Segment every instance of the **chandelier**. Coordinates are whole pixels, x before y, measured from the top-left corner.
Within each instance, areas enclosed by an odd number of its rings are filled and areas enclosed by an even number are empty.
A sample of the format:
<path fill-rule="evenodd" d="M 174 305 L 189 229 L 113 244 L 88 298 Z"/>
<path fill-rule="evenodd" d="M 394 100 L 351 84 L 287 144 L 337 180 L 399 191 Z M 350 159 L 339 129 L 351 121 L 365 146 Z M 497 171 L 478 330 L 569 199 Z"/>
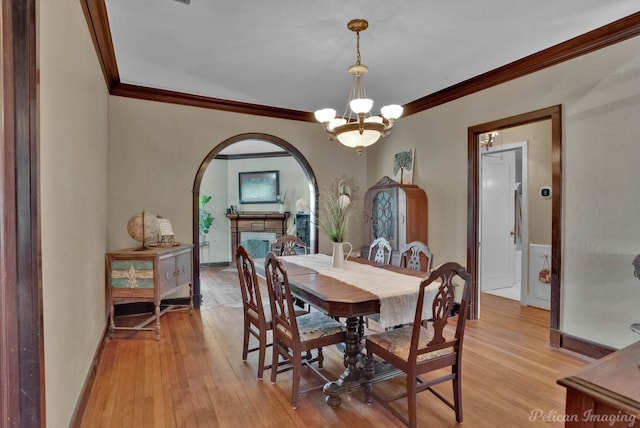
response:
<path fill-rule="evenodd" d="M 367 98 L 364 85 L 364 76 L 368 71 L 368 67 L 361 63 L 360 46 L 360 32 L 368 29 L 368 22 L 363 19 L 354 19 L 347 24 L 348 29 L 356 33 L 356 63 L 348 68 L 348 72 L 353 76 L 352 85 L 348 104 L 342 117 L 336 117 L 336 110 L 329 108 L 320 109 L 315 112 L 315 118 L 323 124 L 331 140 L 336 140 L 345 146 L 355 148 L 359 156 L 362 154 L 363 148 L 372 145 L 382 137 L 388 136 L 395 120 L 402 115 L 403 108 L 399 105 L 388 105 L 381 108 L 381 115 L 370 115 L 374 100 Z"/>

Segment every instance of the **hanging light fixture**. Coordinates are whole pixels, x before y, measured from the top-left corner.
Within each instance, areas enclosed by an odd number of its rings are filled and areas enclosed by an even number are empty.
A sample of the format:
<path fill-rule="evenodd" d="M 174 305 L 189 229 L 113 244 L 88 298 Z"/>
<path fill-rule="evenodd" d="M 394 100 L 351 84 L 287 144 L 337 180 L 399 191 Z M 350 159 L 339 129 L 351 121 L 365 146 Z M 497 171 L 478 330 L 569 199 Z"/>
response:
<path fill-rule="evenodd" d="M 360 47 L 360 32 L 368 29 L 368 22 L 363 19 L 354 19 L 347 24 L 348 29 L 356 33 L 356 63 L 348 68 L 348 72 L 354 76 L 348 104 L 342 117 L 336 117 L 336 109 L 327 108 L 315 111 L 315 118 L 323 124 L 331 140 L 336 140 L 348 147 L 355 148 L 358 154 L 361 155 L 364 147 L 372 145 L 382 137 L 388 136 L 395 120 L 402 115 L 403 108 L 399 105 L 388 105 L 381 108 L 381 115 L 370 115 L 374 100 L 367 98 L 364 85 L 364 76 L 368 71 L 368 66 L 361 64 Z"/>

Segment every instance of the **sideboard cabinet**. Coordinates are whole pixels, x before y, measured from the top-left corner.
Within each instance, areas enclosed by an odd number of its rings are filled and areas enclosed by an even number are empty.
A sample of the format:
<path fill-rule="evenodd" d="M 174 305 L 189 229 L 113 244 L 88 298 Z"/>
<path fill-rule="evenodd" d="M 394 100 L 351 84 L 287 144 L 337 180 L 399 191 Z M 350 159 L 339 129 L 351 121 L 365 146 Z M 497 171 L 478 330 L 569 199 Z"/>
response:
<path fill-rule="evenodd" d="M 165 312 L 160 310 L 160 304 L 162 299 L 175 293 L 183 286 L 188 285 L 190 297 L 189 310 L 193 310 L 192 271 L 193 244 L 166 247 L 152 247 L 148 249 L 132 248 L 106 253 L 106 279 L 109 308 L 109 338 L 113 337 L 114 330 L 143 330 L 156 331 L 156 340 L 160 340 L 160 316 Z M 136 326 L 116 326 L 114 318 L 115 305 L 136 302 L 151 302 L 155 305 L 154 315 L 151 319 Z M 145 327 L 155 321 L 154 327 Z M 169 305 L 165 311 L 175 307 Z"/>
<path fill-rule="evenodd" d="M 399 252 L 406 244 L 417 240 L 428 244 L 428 212 L 427 197 L 425 191 L 416 185 L 401 184 L 385 176 L 367 191 L 364 198 L 365 221 L 364 226 L 365 245 L 361 250 L 361 257 L 368 257 L 369 246 L 374 240 L 380 237 L 384 237 L 390 242 L 393 252 L 393 264 L 399 264 Z"/>

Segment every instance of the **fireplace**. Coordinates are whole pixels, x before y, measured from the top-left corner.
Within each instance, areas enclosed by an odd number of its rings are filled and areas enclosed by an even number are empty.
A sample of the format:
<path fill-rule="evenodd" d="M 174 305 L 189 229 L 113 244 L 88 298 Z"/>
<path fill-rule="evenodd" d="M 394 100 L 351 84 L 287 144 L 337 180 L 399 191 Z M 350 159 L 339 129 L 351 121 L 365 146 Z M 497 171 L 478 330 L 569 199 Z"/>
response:
<path fill-rule="evenodd" d="M 235 254 L 235 250 L 239 244 L 244 241 L 245 245 L 253 248 L 256 253 L 256 256 L 247 247 L 253 258 L 259 258 L 264 256 L 268 250 L 268 244 L 274 241 L 282 235 L 286 234 L 289 212 L 282 213 L 274 212 L 243 212 L 239 213 L 232 213 L 226 214 L 230 222 L 230 230 L 232 254 Z M 235 257 L 232 257 L 232 264 L 235 264 Z"/>

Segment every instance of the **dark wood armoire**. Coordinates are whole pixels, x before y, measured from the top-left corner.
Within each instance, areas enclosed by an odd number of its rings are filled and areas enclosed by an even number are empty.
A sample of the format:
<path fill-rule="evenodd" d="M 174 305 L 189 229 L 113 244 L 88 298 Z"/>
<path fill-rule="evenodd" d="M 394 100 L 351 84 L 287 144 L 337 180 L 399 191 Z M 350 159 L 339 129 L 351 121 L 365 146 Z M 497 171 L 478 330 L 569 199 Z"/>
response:
<path fill-rule="evenodd" d="M 365 243 L 361 250 L 361 256 L 367 258 L 369 250 L 369 246 L 377 237 L 385 237 L 392 245 L 392 264 L 399 265 L 399 252 L 406 244 L 417 240 L 428 244 L 428 212 L 427 197 L 425 191 L 416 185 L 401 184 L 385 176 L 365 193 L 364 200 L 364 211 L 365 215 L 364 238 Z"/>

